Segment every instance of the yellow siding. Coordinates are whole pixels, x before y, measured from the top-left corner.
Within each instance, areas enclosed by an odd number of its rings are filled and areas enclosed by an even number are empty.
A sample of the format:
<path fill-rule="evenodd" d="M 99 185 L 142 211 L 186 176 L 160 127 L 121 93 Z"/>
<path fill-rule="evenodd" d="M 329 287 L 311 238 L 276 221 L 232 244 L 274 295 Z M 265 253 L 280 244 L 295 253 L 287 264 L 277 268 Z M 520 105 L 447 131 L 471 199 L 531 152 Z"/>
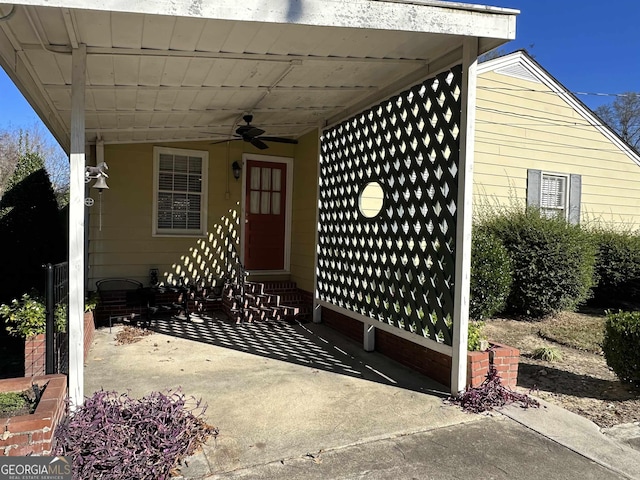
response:
<path fill-rule="evenodd" d="M 582 176 L 581 210 L 583 223 L 595 220 L 616 226 L 633 224 L 640 225 L 640 167 L 566 103 L 542 84 L 488 71 L 478 76 L 476 139 L 474 175 L 474 201 L 477 210 L 482 210 L 481 205 L 497 203 L 501 205 L 524 204 L 526 199 L 527 168 L 553 173 L 578 174 Z"/>
<path fill-rule="evenodd" d="M 259 152 L 243 142 L 230 142 L 228 150 L 226 144 L 212 144 L 205 142 L 158 145 L 169 147 L 209 151 L 207 235 L 203 238 L 185 237 L 152 237 L 153 176 L 153 144 L 105 145 L 105 160 L 109 166 L 108 190 L 102 193 L 102 230 L 99 229 L 99 199 L 96 190 L 90 189 L 91 196 L 97 200 L 90 210 L 89 277 L 89 288 L 94 288 L 96 280 L 107 277 L 126 277 L 136 279 L 147 285 L 150 268 L 159 268 L 160 281 L 170 281 L 176 277 L 184 275 L 190 278 L 210 281 L 221 275 L 224 269 L 224 239 L 230 229 L 239 237 L 238 220 L 242 190 L 241 181 L 233 178 L 231 168 L 232 161 L 240 161 L 244 151 Z M 297 146 L 279 144 L 273 144 L 268 151 L 269 155 L 293 157 Z"/>
<path fill-rule="evenodd" d="M 296 152 L 294 163 L 293 210 L 291 256 L 291 279 L 296 282 L 299 288 L 309 292 L 314 292 L 314 275 L 317 193 L 317 177 L 319 146 L 318 131 L 313 131 L 300 139 Z"/>

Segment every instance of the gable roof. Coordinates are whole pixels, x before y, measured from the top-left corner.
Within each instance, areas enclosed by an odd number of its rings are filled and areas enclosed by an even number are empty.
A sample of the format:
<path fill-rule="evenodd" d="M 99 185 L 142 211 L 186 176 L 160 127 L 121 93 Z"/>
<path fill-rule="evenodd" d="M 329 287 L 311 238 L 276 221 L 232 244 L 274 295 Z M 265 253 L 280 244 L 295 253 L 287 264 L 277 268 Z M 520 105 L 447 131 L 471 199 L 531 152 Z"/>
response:
<path fill-rule="evenodd" d="M 589 124 L 595 128 L 640 167 L 640 154 L 619 136 L 617 132 L 610 127 L 596 114 L 529 55 L 523 49 L 509 54 L 489 60 L 478 65 L 477 74 L 481 75 L 488 72 L 493 72 L 525 80 L 543 84 L 569 105 Z"/>

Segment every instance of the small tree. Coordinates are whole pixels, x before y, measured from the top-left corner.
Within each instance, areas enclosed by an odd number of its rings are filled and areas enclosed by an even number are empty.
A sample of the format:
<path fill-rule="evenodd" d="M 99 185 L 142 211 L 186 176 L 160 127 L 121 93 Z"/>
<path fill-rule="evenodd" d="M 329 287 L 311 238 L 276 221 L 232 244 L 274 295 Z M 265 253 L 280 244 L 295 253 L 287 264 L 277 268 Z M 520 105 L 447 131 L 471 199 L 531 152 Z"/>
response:
<path fill-rule="evenodd" d="M 640 148 L 640 94 L 633 92 L 627 92 L 617 97 L 611 104 L 606 104 L 598 107 L 595 111 L 603 120 L 621 136 L 623 140 L 637 150 Z"/>
<path fill-rule="evenodd" d="M 42 290 L 43 284 L 42 264 L 62 261 L 66 256 L 66 229 L 62 223 L 52 185 L 44 168 L 44 160 L 37 152 L 28 152 L 21 156 L 13 174 L 7 183 L 7 189 L 0 201 L 0 237 L 3 243 L 3 248 L 0 252 L 0 302 L 7 302 L 32 289 Z"/>
<path fill-rule="evenodd" d="M 62 149 L 50 139 L 46 135 L 38 125 L 34 125 L 28 128 L 0 131 L 0 198 L 9 187 L 8 183 L 14 174 L 19 162 L 26 156 L 38 157 L 44 164 L 32 169 L 23 164 L 24 171 L 31 173 L 40 168 L 45 168 L 49 176 L 60 208 L 64 207 L 68 203 L 69 183 L 69 163 L 68 158 Z"/>

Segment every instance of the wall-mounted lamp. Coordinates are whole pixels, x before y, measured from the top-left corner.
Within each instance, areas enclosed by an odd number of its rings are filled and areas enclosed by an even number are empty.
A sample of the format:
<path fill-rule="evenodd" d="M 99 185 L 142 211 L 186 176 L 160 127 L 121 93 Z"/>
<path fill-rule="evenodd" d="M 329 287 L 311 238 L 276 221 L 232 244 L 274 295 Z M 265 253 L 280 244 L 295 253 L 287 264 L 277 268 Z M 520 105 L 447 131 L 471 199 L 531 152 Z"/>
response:
<path fill-rule="evenodd" d="M 234 178 L 237 180 L 240 178 L 241 172 L 241 168 L 240 164 L 236 161 L 234 161 L 232 165 L 232 169 Z"/>

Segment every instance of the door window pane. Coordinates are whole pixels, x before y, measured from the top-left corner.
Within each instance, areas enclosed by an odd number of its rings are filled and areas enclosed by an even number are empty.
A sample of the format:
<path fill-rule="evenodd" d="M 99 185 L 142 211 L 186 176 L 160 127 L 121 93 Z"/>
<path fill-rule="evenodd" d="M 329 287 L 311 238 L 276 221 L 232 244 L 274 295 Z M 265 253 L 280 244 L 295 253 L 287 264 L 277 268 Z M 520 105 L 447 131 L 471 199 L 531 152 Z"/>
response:
<path fill-rule="evenodd" d="M 281 170 L 279 169 L 273 169 L 272 172 L 272 190 L 275 191 L 281 191 Z"/>
<path fill-rule="evenodd" d="M 271 188 L 271 168 L 262 168 L 262 182 L 261 189 L 264 190 L 270 190 Z"/>
<path fill-rule="evenodd" d="M 259 190 L 260 188 L 260 167 L 251 167 L 250 178 L 250 189 L 253 190 Z"/>
<path fill-rule="evenodd" d="M 270 192 L 262 192 L 261 195 L 261 206 L 260 213 L 265 214 L 269 214 L 270 212 Z"/>
<path fill-rule="evenodd" d="M 279 215 L 280 214 L 281 204 L 281 194 L 278 192 L 272 192 L 272 211 L 271 213 L 275 215 Z"/>
<path fill-rule="evenodd" d="M 260 192 L 258 191 L 251 191 L 250 194 L 250 213 L 255 214 L 261 213 L 260 212 Z"/>

